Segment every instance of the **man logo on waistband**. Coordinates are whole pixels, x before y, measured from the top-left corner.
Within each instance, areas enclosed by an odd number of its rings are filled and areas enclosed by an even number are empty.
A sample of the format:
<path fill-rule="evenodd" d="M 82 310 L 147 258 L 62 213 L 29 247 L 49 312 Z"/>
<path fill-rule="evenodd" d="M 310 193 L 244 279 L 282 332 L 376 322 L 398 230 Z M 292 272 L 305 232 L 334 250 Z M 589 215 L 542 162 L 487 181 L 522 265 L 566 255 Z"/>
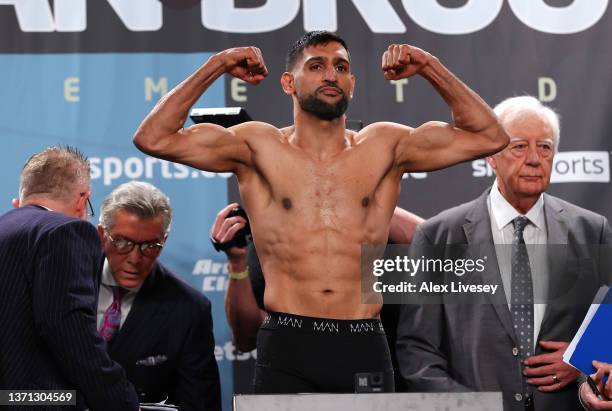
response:
<path fill-rule="evenodd" d="M 334 322 L 327 321 L 323 321 L 319 323 L 316 322 L 318 321 L 314 321 L 313 326 L 314 330 L 318 331 L 322 331 L 339 332 L 339 328 L 338 323 Z"/>
<path fill-rule="evenodd" d="M 289 325 L 294 328 L 301 328 L 302 324 L 302 320 L 290 317 L 285 317 L 279 316 L 278 320 L 278 324 L 281 325 L 285 326 Z"/>
<path fill-rule="evenodd" d="M 363 332 L 374 331 L 374 327 L 372 323 L 370 323 L 360 322 L 362 323 L 350 324 L 350 331 L 354 333 L 357 332 Z"/>

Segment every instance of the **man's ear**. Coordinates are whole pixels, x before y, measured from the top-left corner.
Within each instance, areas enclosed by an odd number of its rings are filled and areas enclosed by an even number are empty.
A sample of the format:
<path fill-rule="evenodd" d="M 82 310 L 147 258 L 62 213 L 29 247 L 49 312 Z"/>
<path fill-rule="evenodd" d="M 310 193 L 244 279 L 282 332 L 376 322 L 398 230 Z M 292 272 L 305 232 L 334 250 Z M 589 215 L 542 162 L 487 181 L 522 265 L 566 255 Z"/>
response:
<path fill-rule="evenodd" d="M 87 215 L 87 199 L 89 198 L 90 192 L 86 192 L 82 195 L 80 195 L 76 203 L 76 211 L 78 216 L 81 216 L 78 218 L 85 218 Z"/>
<path fill-rule="evenodd" d="M 351 85 L 349 98 L 352 99 L 354 94 L 356 83 L 356 79 L 355 75 L 351 73 L 350 77 Z"/>
<path fill-rule="evenodd" d="M 486 157 L 486 160 L 489 165 L 494 169 L 492 170 L 496 170 L 496 165 L 497 167 L 495 155 L 492 156 Z"/>
<path fill-rule="evenodd" d="M 15 208 L 19 208 L 20 204 L 20 202 L 19 198 L 13 198 L 11 202 L 11 203 L 14 209 Z"/>
<path fill-rule="evenodd" d="M 101 242 L 104 242 L 105 231 L 101 224 L 98 224 L 97 227 L 97 229 Z"/>
<path fill-rule="evenodd" d="M 295 93 L 294 76 L 292 73 L 288 72 L 284 72 L 281 77 L 280 81 L 284 92 L 288 95 L 292 95 Z"/>

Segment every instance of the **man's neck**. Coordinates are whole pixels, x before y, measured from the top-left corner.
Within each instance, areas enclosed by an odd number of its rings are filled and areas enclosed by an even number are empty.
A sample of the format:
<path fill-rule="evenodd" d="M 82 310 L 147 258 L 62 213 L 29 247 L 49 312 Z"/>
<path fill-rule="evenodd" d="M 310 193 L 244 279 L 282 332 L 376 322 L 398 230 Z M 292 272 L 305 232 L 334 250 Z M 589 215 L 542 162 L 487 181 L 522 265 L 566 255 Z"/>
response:
<path fill-rule="evenodd" d="M 344 115 L 332 120 L 323 120 L 307 112 L 301 110 L 297 110 L 294 115 L 294 119 L 295 127 L 291 142 L 306 152 L 320 159 L 324 159 L 328 157 L 336 155 L 344 150 L 347 145 L 345 120 Z"/>
<path fill-rule="evenodd" d="M 541 193 L 536 195 L 530 196 L 518 196 L 514 193 L 508 190 L 504 190 L 500 185 L 499 190 L 502 195 L 508 202 L 513 208 L 523 215 L 526 215 L 532 207 L 533 207 L 540 197 Z"/>
<path fill-rule="evenodd" d="M 510 202 L 512 206 L 523 215 L 526 215 L 529 211 L 534 205 L 537 201 L 538 197 L 534 198 L 528 197 L 530 198 L 523 198 L 516 200 L 518 201 Z"/>
<path fill-rule="evenodd" d="M 50 210 L 58 212 L 72 217 L 76 217 L 74 211 L 69 210 L 63 202 L 52 199 L 46 197 L 38 196 L 32 196 L 23 201 L 20 206 L 23 207 L 23 206 L 34 205 L 40 206 Z"/>

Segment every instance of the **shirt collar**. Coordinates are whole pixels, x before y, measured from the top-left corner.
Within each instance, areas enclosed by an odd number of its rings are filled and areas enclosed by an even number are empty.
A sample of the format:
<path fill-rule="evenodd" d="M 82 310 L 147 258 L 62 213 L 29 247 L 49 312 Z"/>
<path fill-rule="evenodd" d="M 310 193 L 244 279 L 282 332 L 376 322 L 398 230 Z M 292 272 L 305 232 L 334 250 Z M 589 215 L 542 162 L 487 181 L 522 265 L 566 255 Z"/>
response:
<path fill-rule="evenodd" d="M 490 191 L 491 212 L 497 225 L 498 230 L 502 230 L 505 226 L 509 224 L 517 217 L 522 215 L 512 206 L 500 192 L 497 183 L 496 179 Z M 541 194 L 536 202 L 524 216 L 539 229 L 544 230 L 545 228 L 544 216 L 543 212 L 544 198 L 543 194 Z"/>
<path fill-rule="evenodd" d="M 48 207 L 38 204 L 31 203 L 23 207 L 37 207 L 41 209 L 43 209 L 49 211 L 56 211 Z"/>
<path fill-rule="evenodd" d="M 105 258 L 102 272 L 101 283 L 108 287 L 118 286 L 118 285 L 114 278 L 110 269 L 110 266 L 107 258 Z M 137 293 L 143 285 L 141 285 L 134 287 L 129 288 L 123 287 L 125 289 L 129 292 Z"/>

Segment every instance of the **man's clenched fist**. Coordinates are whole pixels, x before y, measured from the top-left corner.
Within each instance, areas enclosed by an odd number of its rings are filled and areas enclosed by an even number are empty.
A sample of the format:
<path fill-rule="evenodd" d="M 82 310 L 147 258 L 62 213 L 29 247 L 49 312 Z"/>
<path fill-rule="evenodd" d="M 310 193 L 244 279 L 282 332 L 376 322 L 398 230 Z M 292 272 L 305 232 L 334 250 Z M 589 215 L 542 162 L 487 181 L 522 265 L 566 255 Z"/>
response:
<path fill-rule="evenodd" d="M 218 55 L 224 63 L 226 72 L 251 84 L 255 85 L 262 81 L 268 74 L 268 70 L 264 62 L 262 54 L 259 48 L 251 46 L 252 47 L 240 47 L 228 49 L 221 52 Z"/>
<path fill-rule="evenodd" d="M 422 68 L 428 64 L 431 55 L 419 48 L 404 44 L 391 44 L 383 54 L 382 59 L 382 69 L 384 72 L 384 77 L 388 80 L 396 80 L 409 77 L 419 72 Z"/>

